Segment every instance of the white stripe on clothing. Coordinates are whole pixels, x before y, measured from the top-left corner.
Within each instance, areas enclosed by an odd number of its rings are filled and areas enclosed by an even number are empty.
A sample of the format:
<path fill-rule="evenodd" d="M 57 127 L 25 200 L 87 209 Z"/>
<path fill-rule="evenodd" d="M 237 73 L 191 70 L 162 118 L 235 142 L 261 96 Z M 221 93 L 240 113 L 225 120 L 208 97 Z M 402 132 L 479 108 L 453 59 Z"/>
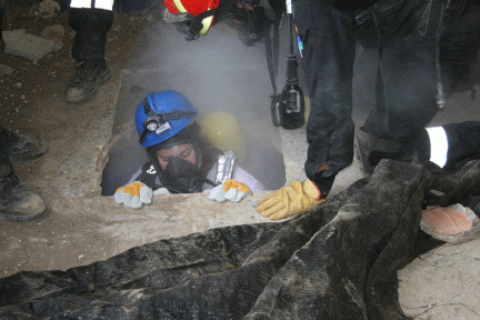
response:
<path fill-rule="evenodd" d="M 114 0 L 95 0 L 94 3 L 95 7 L 93 8 L 97 9 L 101 9 L 111 11 L 113 10 Z M 92 6 L 92 1 L 90 0 L 72 0 L 70 6 L 72 8 L 78 8 L 93 9 Z"/>
<path fill-rule="evenodd" d="M 447 161 L 448 151 L 448 138 L 446 133 L 443 127 L 434 127 L 426 129 L 428 133 L 430 140 L 430 153 L 431 151 L 430 161 L 436 164 L 442 168 L 446 165 Z"/>

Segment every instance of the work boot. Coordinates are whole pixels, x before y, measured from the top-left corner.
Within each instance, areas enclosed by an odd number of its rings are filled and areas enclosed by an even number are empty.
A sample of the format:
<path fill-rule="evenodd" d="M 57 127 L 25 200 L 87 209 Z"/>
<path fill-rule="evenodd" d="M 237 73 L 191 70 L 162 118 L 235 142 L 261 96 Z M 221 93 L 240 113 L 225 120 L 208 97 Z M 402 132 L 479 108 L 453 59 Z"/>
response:
<path fill-rule="evenodd" d="M 382 158 L 391 159 L 397 159 L 400 152 L 400 145 L 395 141 L 383 138 L 371 133 L 367 132 L 361 129 L 356 130 L 354 144 L 354 153 L 358 160 L 361 170 L 366 176 L 371 176 L 376 166 Z"/>
<path fill-rule="evenodd" d="M 0 217 L 10 221 L 20 221 L 31 220 L 42 214 L 46 210 L 46 205 L 41 197 L 21 184 L 18 179 L 13 173 L 0 180 Z"/>
<path fill-rule="evenodd" d="M 99 86 L 109 80 L 111 75 L 110 70 L 103 59 L 98 61 L 80 61 L 77 65 L 74 77 L 69 82 L 66 87 L 65 100 L 67 102 L 80 102 L 87 101 L 93 98 L 95 95 Z"/>
<path fill-rule="evenodd" d="M 30 135 L 26 135 L 16 134 L 9 130 L 0 127 L 0 145 L 2 149 L 7 155 L 12 162 L 30 160 L 37 158 L 46 152 L 47 149 L 41 138 Z"/>

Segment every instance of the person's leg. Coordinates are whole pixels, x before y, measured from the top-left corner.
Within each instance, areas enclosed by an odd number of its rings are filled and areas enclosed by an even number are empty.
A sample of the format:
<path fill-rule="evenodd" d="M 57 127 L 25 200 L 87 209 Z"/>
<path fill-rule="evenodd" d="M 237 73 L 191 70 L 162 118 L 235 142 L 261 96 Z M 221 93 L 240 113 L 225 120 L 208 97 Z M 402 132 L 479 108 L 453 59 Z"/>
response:
<path fill-rule="evenodd" d="M 388 129 L 384 126 L 382 117 L 377 116 L 377 106 L 373 107 L 369 116 L 362 127 L 356 131 L 357 154 L 360 158 L 363 171 L 368 174 L 372 173 L 375 167 L 381 159 L 385 158 L 409 161 L 413 155 L 417 155 L 414 145 L 424 146 L 427 135 L 423 128 L 428 124 L 438 111 L 437 98 L 437 79 L 435 56 L 435 41 L 428 41 L 412 36 L 403 39 L 399 39 L 392 45 L 383 49 L 376 87 L 376 102 L 382 110 L 388 110 Z M 374 49 L 364 50 L 365 54 L 375 54 Z M 421 134 L 420 141 L 416 141 Z"/>
<path fill-rule="evenodd" d="M 351 118 L 352 94 L 352 73 L 355 50 L 355 42 L 351 33 L 351 20 L 349 16 L 320 1 L 305 0 L 294 3 L 294 17 L 304 44 L 303 58 L 302 63 L 309 82 L 311 110 L 307 124 L 307 140 L 309 144 L 305 170 L 308 178 L 316 183 L 324 195 L 328 193 L 338 172 L 352 163 L 353 154 L 353 122 Z"/>
<path fill-rule="evenodd" d="M 437 98 L 437 89 L 438 81 L 436 69 L 435 50 L 435 41 L 422 39 L 414 36 L 409 36 L 396 44 L 384 49 L 380 66 L 386 90 L 386 95 L 378 94 L 377 103 L 387 105 L 388 111 L 388 123 L 390 139 L 403 145 L 407 143 L 412 137 L 417 135 L 432 119 L 438 111 Z M 373 111 L 362 128 L 365 132 L 376 133 L 376 125 L 375 111 Z"/>
<path fill-rule="evenodd" d="M 72 55 L 77 61 L 77 66 L 75 74 L 68 84 L 66 90 L 65 97 L 65 101 L 70 102 L 80 102 L 92 99 L 96 93 L 99 86 L 110 79 L 110 71 L 104 58 L 107 35 L 113 23 L 113 0 L 98 0 L 94 1 L 76 0 L 72 0 L 70 5 L 69 20 L 70 25 L 76 32 L 72 51 Z"/>

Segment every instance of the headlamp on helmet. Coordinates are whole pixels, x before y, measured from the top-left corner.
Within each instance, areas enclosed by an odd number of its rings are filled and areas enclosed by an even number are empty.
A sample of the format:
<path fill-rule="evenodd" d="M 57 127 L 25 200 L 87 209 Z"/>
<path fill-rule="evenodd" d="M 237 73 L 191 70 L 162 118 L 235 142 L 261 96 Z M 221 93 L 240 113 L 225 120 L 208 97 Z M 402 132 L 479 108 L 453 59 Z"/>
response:
<path fill-rule="evenodd" d="M 157 113 L 153 111 L 147 99 L 143 100 L 144 112 L 148 115 L 143 125 L 144 128 L 139 141 L 141 143 L 143 142 L 148 134 L 152 132 L 159 134 L 167 130 L 171 129 L 169 122 L 171 120 L 178 120 L 183 118 L 194 117 L 196 114 L 196 112 L 186 112 L 175 110 L 171 112 L 167 113 Z"/>
<path fill-rule="evenodd" d="M 174 136 L 190 124 L 196 116 L 197 111 L 186 97 L 179 92 L 172 90 L 167 90 L 158 92 L 150 92 L 147 96 L 139 105 L 136 110 L 135 119 L 136 126 L 140 139 L 140 144 L 146 148 L 156 145 Z"/>

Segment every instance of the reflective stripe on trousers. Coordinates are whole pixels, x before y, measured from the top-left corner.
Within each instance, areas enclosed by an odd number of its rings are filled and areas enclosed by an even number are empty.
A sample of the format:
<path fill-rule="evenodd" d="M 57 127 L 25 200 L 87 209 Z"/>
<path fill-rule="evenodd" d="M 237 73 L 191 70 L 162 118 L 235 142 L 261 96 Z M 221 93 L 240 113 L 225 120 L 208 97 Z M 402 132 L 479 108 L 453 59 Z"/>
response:
<path fill-rule="evenodd" d="M 432 127 L 430 128 L 426 128 L 430 141 L 430 161 L 436 164 L 442 168 L 446 165 L 447 161 L 448 149 L 449 146 L 448 139 L 445 129 L 442 127 Z"/>
<path fill-rule="evenodd" d="M 101 9 L 111 11 L 113 10 L 114 0 L 71 0 L 70 8 L 87 9 Z"/>

